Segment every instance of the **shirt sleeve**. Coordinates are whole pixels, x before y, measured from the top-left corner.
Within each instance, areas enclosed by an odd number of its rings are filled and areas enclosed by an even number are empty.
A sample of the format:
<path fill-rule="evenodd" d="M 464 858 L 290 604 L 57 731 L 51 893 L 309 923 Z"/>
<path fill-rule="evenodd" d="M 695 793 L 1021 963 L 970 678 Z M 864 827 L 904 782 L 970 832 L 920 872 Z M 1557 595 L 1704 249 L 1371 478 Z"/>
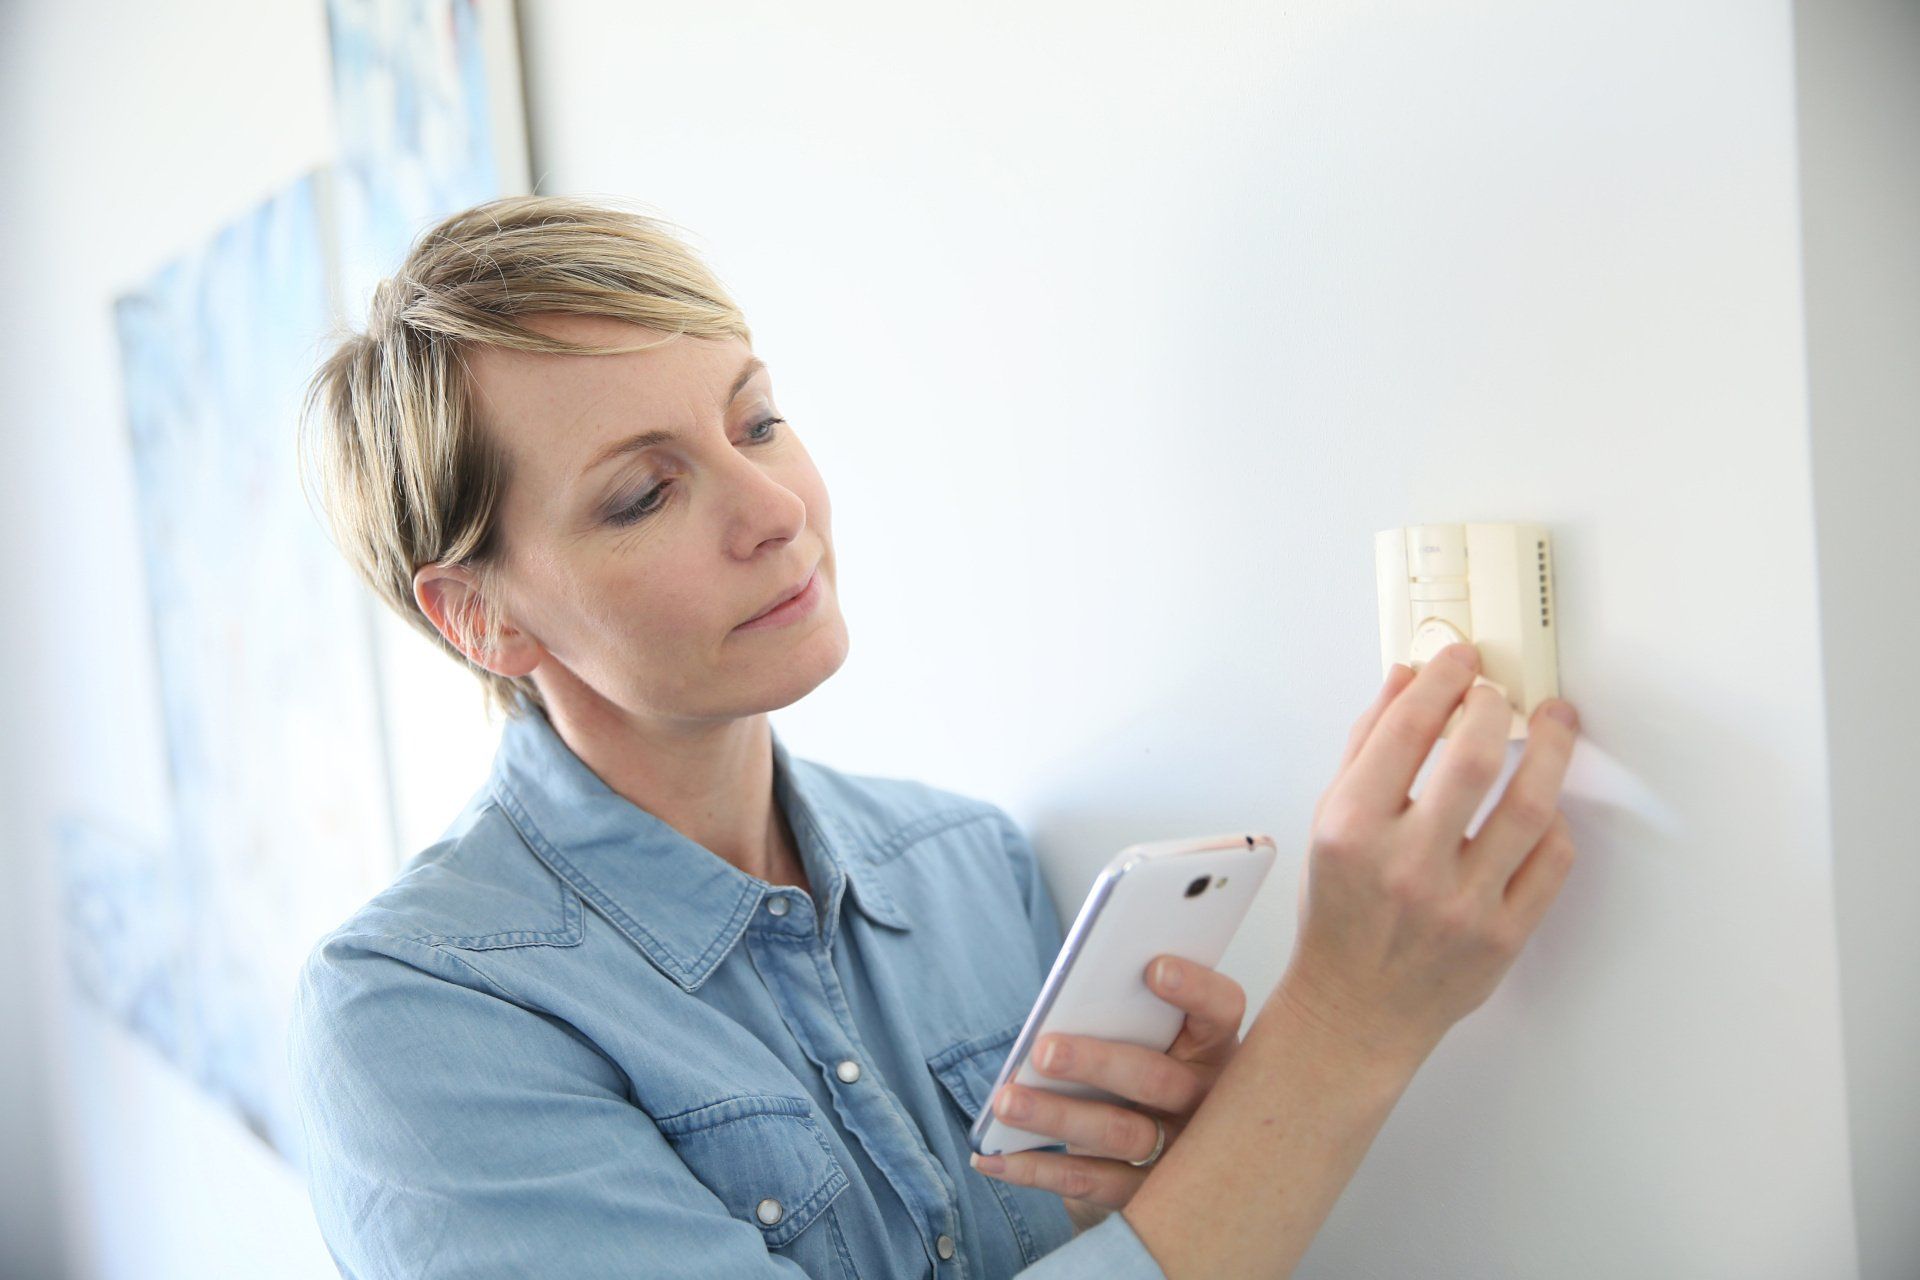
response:
<path fill-rule="evenodd" d="M 620 1069 L 564 1022 L 521 1005 L 462 958 L 420 940 L 341 933 L 323 940 L 309 957 L 297 985 L 287 1052 L 306 1140 L 309 1191 L 326 1246 L 346 1280 L 488 1280 L 555 1274 L 581 1278 L 618 1276 L 801 1277 L 795 1261 L 770 1251 L 756 1226 L 730 1214 L 721 1199 L 694 1175 L 647 1114 L 627 1098 Z"/>
<path fill-rule="evenodd" d="M 1167 1280 L 1166 1274 L 1140 1240 L 1122 1211 L 1109 1214 L 1105 1219 L 1016 1273 L 1016 1280 Z"/>
<path fill-rule="evenodd" d="M 1062 923 L 1053 897 L 1031 842 L 1011 816 L 996 806 L 1004 843 L 1018 884 L 1039 962 L 1036 978 L 1036 991 L 1050 971 L 1064 940 Z"/>
<path fill-rule="evenodd" d="M 1165 1273 L 1146 1248 L 1122 1212 L 1115 1212 L 1017 1273 L 1017 1280 L 1166 1280 Z M 1023 902 L 1040 961 L 1038 982 L 1043 982 L 1065 940 L 1056 905 L 1031 842 L 1011 816 L 1000 810 L 1005 842 L 1021 888 Z"/>

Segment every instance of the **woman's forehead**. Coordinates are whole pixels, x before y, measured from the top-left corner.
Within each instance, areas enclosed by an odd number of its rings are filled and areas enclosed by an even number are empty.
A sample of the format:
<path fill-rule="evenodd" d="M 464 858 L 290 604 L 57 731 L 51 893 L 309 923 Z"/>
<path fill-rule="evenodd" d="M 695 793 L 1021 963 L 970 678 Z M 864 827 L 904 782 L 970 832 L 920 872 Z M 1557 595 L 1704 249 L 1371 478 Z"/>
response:
<path fill-rule="evenodd" d="M 478 346 L 468 354 L 467 365 L 479 399 L 495 422 L 551 423 L 560 435 L 570 435 L 580 420 L 598 410 L 612 407 L 626 420 L 681 414 L 710 397 L 715 386 L 722 388 L 751 350 L 735 336 L 719 339 L 675 335 L 601 317 L 543 316 L 526 326 L 571 341 L 601 345 L 655 344 L 644 350 L 606 355 L 536 352 L 496 346 Z"/>
<path fill-rule="evenodd" d="M 602 317 L 542 315 L 527 326 L 568 340 L 607 345 L 659 342 L 647 350 L 609 355 L 574 355 L 482 346 L 468 358 L 478 425 L 512 455 L 514 473 L 556 500 L 582 485 L 591 485 L 614 457 L 697 429 L 706 416 L 724 412 L 730 399 L 764 366 L 741 339 L 673 335 Z"/>

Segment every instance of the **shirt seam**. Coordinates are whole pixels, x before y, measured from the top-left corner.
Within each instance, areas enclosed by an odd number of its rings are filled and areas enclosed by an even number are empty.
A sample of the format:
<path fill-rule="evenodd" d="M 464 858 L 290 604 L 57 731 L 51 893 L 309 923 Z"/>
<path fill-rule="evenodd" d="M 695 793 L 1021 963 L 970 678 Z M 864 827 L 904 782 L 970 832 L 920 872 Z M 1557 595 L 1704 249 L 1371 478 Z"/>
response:
<path fill-rule="evenodd" d="M 357 930 L 331 935 L 326 942 L 349 942 L 374 943 L 389 946 L 398 943 L 421 949 L 433 960 L 447 960 L 471 973 L 485 985 L 488 994 L 495 995 L 523 1008 L 533 1008 L 527 1002 L 460 955 L 437 944 L 426 935 L 361 931 Z M 405 961 L 398 955 L 392 959 Z"/>
<path fill-rule="evenodd" d="M 981 807 L 977 804 L 966 807 L 949 807 L 918 816 L 897 827 L 875 847 L 869 859 L 877 865 L 901 856 L 912 846 L 949 829 L 977 821 L 998 821 L 996 809 Z"/>
<path fill-rule="evenodd" d="M 589 889 L 594 905 L 659 961 L 683 987 L 697 987 L 738 940 L 758 899 L 750 890 L 739 895 L 729 919 L 720 926 L 702 953 L 691 961 L 684 959 L 666 942 L 640 922 L 547 838 L 538 824 L 504 780 L 493 790 L 494 798 L 518 834 L 557 875 Z"/>

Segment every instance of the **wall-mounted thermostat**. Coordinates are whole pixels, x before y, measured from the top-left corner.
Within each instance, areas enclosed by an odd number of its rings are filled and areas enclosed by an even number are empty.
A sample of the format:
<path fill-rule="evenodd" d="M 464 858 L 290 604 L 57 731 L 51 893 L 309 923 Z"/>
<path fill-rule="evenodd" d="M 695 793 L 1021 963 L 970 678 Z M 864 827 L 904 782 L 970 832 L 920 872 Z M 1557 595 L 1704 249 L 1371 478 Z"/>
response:
<path fill-rule="evenodd" d="M 1546 526 L 1532 524 L 1470 523 L 1417 525 L 1380 531 L 1375 535 L 1383 666 L 1382 679 L 1396 661 L 1418 669 L 1449 645 L 1464 642 L 1475 645 L 1482 659 L 1474 684 L 1493 684 L 1506 698 L 1513 713 L 1507 738 L 1524 739 L 1528 719 L 1540 701 L 1558 696 L 1556 628 L 1551 587 L 1552 545 Z M 1448 737 L 1459 725 L 1463 705 L 1449 719 L 1440 736 Z"/>

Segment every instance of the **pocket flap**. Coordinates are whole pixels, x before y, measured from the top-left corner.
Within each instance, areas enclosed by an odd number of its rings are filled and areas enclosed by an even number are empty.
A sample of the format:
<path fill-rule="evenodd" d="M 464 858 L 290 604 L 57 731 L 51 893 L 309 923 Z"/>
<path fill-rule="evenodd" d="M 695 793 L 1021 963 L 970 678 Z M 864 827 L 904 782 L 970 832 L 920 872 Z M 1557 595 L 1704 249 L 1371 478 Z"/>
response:
<path fill-rule="evenodd" d="M 928 1059 L 929 1067 L 967 1117 L 969 1125 L 977 1119 L 991 1092 L 994 1083 L 1025 1021 L 1024 1016 L 998 1031 L 959 1042 L 940 1051 Z"/>
<path fill-rule="evenodd" d="M 929 1068 L 964 1116 L 967 1129 L 976 1125 L 991 1095 L 993 1086 L 1025 1023 L 1024 1014 L 998 1031 L 956 1043 L 927 1058 Z M 1002 1207 L 1028 1265 L 1075 1234 L 1061 1197 L 1053 1191 L 992 1178 L 983 1178 Z M 1048 1135 L 1033 1135 L 1041 1144 L 1064 1148 L 1064 1142 Z M 1009 1128 L 1011 1135 L 1022 1132 Z"/>
<path fill-rule="evenodd" d="M 732 1215 L 758 1227 L 770 1248 L 784 1245 L 803 1232 L 850 1182 L 806 1100 L 774 1096 L 734 1098 L 657 1122 L 659 1128 L 699 1179 L 717 1194 Z"/>

